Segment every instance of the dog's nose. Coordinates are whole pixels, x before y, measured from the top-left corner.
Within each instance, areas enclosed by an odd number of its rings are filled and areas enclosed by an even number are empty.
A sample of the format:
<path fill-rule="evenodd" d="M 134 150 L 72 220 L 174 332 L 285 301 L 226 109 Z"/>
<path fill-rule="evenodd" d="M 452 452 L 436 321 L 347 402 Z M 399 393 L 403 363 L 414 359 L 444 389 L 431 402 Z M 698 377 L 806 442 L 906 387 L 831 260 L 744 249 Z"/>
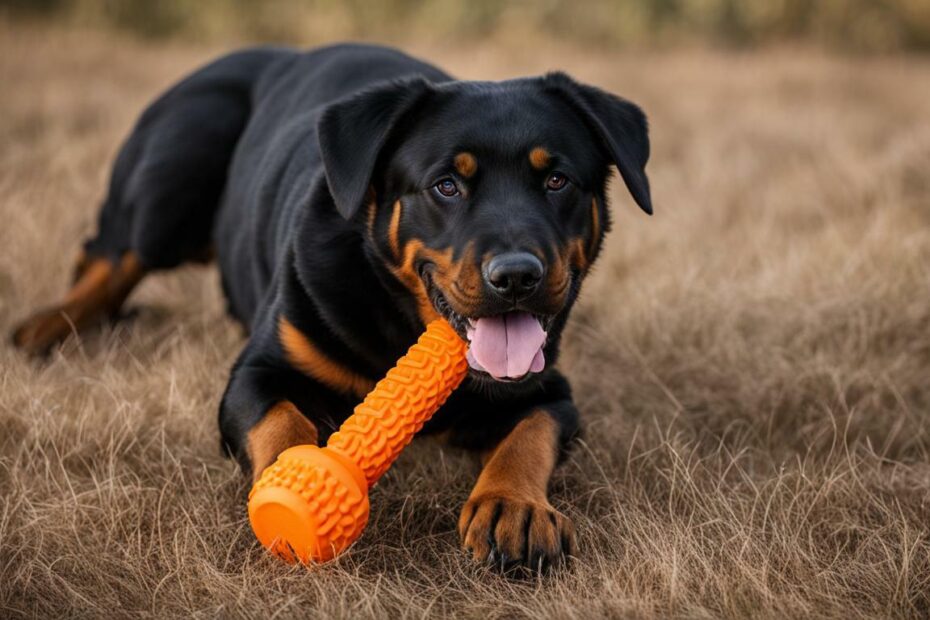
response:
<path fill-rule="evenodd" d="M 523 299 L 533 294 L 537 289 L 542 280 L 544 273 L 544 267 L 541 261 L 534 255 L 528 252 L 510 252 L 495 256 L 489 260 L 484 271 L 484 277 L 490 288 L 500 295 L 509 298 Z"/>

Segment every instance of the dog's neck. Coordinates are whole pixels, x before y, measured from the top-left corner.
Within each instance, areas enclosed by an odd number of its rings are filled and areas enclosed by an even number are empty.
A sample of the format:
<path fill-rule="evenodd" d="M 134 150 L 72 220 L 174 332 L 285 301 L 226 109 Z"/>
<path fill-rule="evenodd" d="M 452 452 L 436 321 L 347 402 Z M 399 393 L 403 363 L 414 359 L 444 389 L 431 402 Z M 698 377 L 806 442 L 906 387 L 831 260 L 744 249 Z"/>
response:
<path fill-rule="evenodd" d="M 364 218 L 343 219 L 331 204 L 331 198 L 326 191 L 324 196 L 315 197 L 297 224 L 292 260 L 295 276 L 289 286 L 300 290 L 289 293 L 302 298 L 333 335 L 378 374 L 385 372 L 417 337 L 423 326 L 407 302 L 409 295 L 371 252 L 366 243 Z M 329 316 L 339 320 L 327 320 Z"/>

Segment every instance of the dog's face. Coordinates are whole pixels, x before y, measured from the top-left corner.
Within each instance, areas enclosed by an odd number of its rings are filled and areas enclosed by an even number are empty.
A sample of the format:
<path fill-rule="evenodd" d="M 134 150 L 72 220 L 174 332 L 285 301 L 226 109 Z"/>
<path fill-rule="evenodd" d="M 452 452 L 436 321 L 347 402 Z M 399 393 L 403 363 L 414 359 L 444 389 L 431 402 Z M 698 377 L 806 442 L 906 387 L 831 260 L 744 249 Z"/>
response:
<path fill-rule="evenodd" d="M 419 81 L 386 86 L 332 107 L 320 121 L 320 141 L 331 192 L 343 215 L 359 220 L 373 256 L 408 290 L 423 322 L 442 316 L 470 341 L 469 362 L 475 377 L 517 382 L 545 369 L 546 357 L 553 358 L 561 329 L 609 225 L 605 188 L 610 164 L 616 164 L 641 207 L 651 213 L 648 184 L 643 169 L 649 152 L 644 117 L 634 105 L 556 74 L 543 78 L 494 83 L 453 82 L 436 86 Z M 367 127 L 378 149 L 371 155 L 364 147 L 346 155 L 347 142 Z M 353 161 L 366 170 L 349 183 L 341 167 Z"/>

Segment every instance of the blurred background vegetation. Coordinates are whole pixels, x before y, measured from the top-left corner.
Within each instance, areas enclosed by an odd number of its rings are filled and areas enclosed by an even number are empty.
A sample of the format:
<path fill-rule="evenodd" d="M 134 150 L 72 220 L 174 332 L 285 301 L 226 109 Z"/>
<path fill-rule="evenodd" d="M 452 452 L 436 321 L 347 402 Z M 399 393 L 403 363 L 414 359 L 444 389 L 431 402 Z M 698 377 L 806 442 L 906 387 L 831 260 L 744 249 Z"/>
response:
<path fill-rule="evenodd" d="M 930 51 L 930 0 L 519 0 L 508 2 L 493 0 L 0 0 L 0 13 L 10 17 L 59 21 L 86 27 L 111 27 L 149 38 L 182 38 L 211 41 L 240 40 L 310 44 L 339 39 L 394 41 L 455 42 L 522 37 L 528 42 L 545 40 L 600 47 L 671 47 L 685 45 L 704 45 L 742 48 L 786 43 L 855 52 Z"/>

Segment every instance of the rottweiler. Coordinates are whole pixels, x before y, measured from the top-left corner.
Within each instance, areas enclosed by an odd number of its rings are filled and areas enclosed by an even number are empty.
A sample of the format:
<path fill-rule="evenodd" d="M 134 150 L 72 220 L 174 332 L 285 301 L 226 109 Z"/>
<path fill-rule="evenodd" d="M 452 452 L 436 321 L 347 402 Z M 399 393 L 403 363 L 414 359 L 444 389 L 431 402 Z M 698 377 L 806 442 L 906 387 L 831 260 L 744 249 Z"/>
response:
<path fill-rule="evenodd" d="M 540 569 L 560 564 L 576 548 L 572 523 L 549 504 L 547 487 L 554 468 L 580 427 L 568 382 L 555 367 L 562 329 L 610 226 L 606 187 L 614 165 L 636 203 L 647 213 L 653 212 L 645 167 L 649 154 L 646 117 L 635 104 L 559 73 L 497 82 L 459 81 L 435 67 L 387 47 L 347 44 L 306 51 L 277 48 L 252 48 L 219 58 L 172 87 L 146 109 L 117 155 L 95 235 L 86 242 L 76 266 L 73 286 L 59 304 L 34 314 L 12 333 L 15 346 L 40 354 L 71 334 L 115 314 L 144 275 L 190 262 L 217 261 L 230 314 L 248 330 L 248 341 L 233 367 L 218 413 L 222 448 L 255 478 L 287 447 L 324 441 L 435 317 L 444 317 L 469 344 L 469 376 L 422 432 L 439 433 L 453 445 L 480 452 L 483 468 L 457 524 L 463 547 L 476 559 L 507 569 L 519 566 Z"/>

